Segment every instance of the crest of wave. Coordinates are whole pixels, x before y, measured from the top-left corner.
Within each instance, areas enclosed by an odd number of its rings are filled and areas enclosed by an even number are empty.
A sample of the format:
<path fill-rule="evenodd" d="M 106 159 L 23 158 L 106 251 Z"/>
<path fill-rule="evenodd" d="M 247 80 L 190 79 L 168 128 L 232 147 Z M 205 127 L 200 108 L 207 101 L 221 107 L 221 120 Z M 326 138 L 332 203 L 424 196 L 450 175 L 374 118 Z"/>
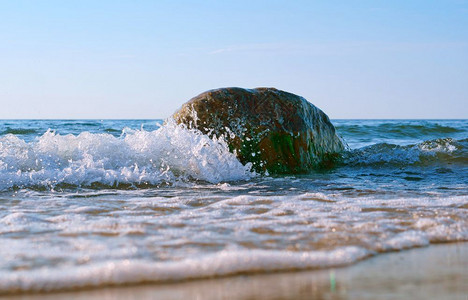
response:
<path fill-rule="evenodd" d="M 211 139 L 197 131 L 188 129 L 170 122 L 154 131 L 124 129 L 121 137 L 115 137 L 109 134 L 95 134 L 84 132 L 78 135 L 61 135 L 49 130 L 35 141 L 28 143 L 11 134 L 0 138 L 0 189 L 8 189 L 15 186 L 54 186 L 58 184 L 68 184 L 80 186 L 89 186 L 95 184 L 114 186 L 121 184 L 154 184 L 190 180 L 199 180 L 215 183 L 248 179 L 254 175 L 250 170 L 250 165 L 242 165 L 233 154 L 229 152 L 227 144 L 221 139 Z"/>
<path fill-rule="evenodd" d="M 345 163 L 352 165 L 392 165 L 396 166 L 403 165 L 427 165 L 445 162 L 460 162 L 465 165 L 467 162 L 466 152 L 467 140 L 454 140 L 450 138 L 445 138 L 426 141 L 418 144 L 404 146 L 384 143 L 377 144 L 350 151 L 345 156 Z"/>

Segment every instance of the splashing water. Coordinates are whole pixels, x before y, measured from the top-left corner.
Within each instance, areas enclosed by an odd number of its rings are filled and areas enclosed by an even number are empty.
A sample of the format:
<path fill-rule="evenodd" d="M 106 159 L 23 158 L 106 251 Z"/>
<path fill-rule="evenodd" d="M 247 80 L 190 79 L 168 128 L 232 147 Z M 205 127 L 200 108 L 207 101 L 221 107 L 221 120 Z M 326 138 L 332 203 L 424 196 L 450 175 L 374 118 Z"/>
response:
<path fill-rule="evenodd" d="M 77 186 L 91 186 L 96 183 L 105 186 L 134 185 L 139 186 L 160 184 L 166 182 L 193 180 L 200 180 L 212 183 L 227 181 L 245 180 L 254 176 L 248 165 L 244 167 L 229 150 L 224 140 L 212 139 L 195 131 L 169 123 L 154 131 L 124 129 L 121 137 L 115 137 L 110 134 L 84 132 L 77 135 L 61 135 L 49 130 L 32 142 L 26 142 L 14 135 L 8 134 L 0 138 L 0 190 L 25 186 L 41 186 L 52 187 L 62 184 Z"/>
<path fill-rule="evenodd" d="M 111 120 L 0 121 L 0 255 L 0 294 L 46 291 L 147 282 L 159 282 L 250 273 L 342 266 L 382 253 L 444 242 L 468 241 L 468 145 L 466 120 L 344 120 L 334 121 L 338 132 L 352 148 L 344 154 L 343 164 L 335 169 L 292 176 L 260 176 L 240 163 L 221 139 L 211 139 L 195 131 L 169 123 L 158 127 L 155 121 L 129 120 Z"/>

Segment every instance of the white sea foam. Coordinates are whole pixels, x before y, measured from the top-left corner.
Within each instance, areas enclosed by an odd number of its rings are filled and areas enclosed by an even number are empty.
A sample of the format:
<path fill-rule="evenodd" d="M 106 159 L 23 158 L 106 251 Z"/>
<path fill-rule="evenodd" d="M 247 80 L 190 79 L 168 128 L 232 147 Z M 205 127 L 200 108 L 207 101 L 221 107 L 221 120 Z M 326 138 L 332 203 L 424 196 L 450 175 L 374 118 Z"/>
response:
<path fill-rule="evenodd" d="M 32 142 L 28 143 L 11 134 L 0 137 L 0 190 L 8 189 L 14 186 L 54 186 L 58 184 L 68 184 L 80 186 L 87 186 L 97 183 L 110 186 L 121 184 L 156 184 L 188 179 L 200 180 L 212 183 L 250 179 L 253 175 L 249 165 L 243 166 L 229 150 L 224 140 L 211 139 L 197 132 L 169 123 L 154 131 L 124 129 L 122 137 L 115 137 L 109 134 L 95 134 L 84 132 L 78 135 L 60 135 L 50 130 Z"/>
<path fill-rule="evenodd" d="M 384 241 L 378 245 L 379 250 L 384 252 L 388 251 L 392 251 L 405 249 L 417 247 L 425 246 L 429 245 L 429 240 L 428 235 L 422 232 L 412 231 L 409 231 L 398 234 L 391 238 Z"/>
<path fill-rule="evenodd" d="M 382 165 L 405 166 L 417 164 L 422 165 L 434 163 L 440 163 L 447 160 L 448 161 L 459 158 L 460 160 L 464 160 L 466 165 L 466 157 L 464 141 L 458 141 L 450 138 L 430 140 L 417 144 L 403 146 L 399 145 L 383 143 L 375 144 L 358 149 L 352 150 L 345 154 L 345 162 L 350 165 L 362 165 L 377 166 Z"/>
<path fill-rule="evenodd" d="M 258 272 L 296 270 L 342 266 L 350 264 L 371 255 L 370 251 L 357 247 L 344 247 L 333 251 L 289 252 L 285 251 L 254 250 L 250 251 L 223 251 L 210 255 L 171 262 L 154 262 L 142 260 L 121 260 L 101 263 L 88 266 L 79 266 L 74 268 L 46 269 L 30 271 L 6 272 L 0 272 L 0 293 L 10 293 L 22 291 L 49 291 L 74 288 L 147 282 L 161 282 L 229 275 L 247 272 Z"/>
<path fill-rule="evenodd" d="M 81 287 L 181 280 L 234 274 L 331 267 L 352 263 L 374 254 L 424 246 L 431 243 L 468 241 L 467 195 L 463 165 L 466 161 L 466 140 L 441 139 L 404 146 L 381 144 L 351 152 L 350 167 L 340 167 L 330 172 L 321 172 L 298 176 L 259 176 L 251 180 L 235 182 L 239 179 L 250 179 L 254 175 L 231 154 L 222 140 L 212 140 L 196 132 L 169 124 L 155 131 L 125 129 L 121 137 L 83 132 L 78 135 L 60 135 L 50 131 L 30 142 L 9 134 L 0 137 L 0 294 L 27 291 L 48 291 Z M 125 189 L 126 185 L 158 184 L 163 182 L 175 183 L 144 189 Z M 444 168 L 424 168 L 442 162 L 448 162 Z M 113 189 L 115 184 L 123 184 L 123 188 Z"/>
<path fill-rule="evenodd" d="M 11 201 L 10 211 L 0 210 L 0 293 L 11 293 L 29 291 L 49 291 L 74 288 L 145 282 L 159 282 L 222 276 L 233 274 L 334 267 L 352 263 L 377 253 L 426 246 L 433 242 L 468 241 L 468 223 L 465 210 L 459 208 L 468 202 L 467 196 L 416 198 L 392 198 L 380 199 L 373 196 L 351 198 L 341 195 L 309 192 L 292 195 L 279 195 L 221 194 L 212 193 L 211 188 L 208 193 L 167 197 L 159 196 L 141 196 L 142 191 L 119 191 L 118 195 L 107 195 L 100 190 L 83 194 L 47 192 L 47 197 L 40 197 L 40 192 L 20 191 Z"/>

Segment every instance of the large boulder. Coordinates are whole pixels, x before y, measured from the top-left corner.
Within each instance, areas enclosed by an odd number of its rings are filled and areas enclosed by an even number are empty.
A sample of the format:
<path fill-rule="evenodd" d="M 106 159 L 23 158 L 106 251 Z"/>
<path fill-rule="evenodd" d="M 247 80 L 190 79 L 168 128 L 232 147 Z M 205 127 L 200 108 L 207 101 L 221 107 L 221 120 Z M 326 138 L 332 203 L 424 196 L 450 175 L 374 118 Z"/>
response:
<path fill-rule="evenodd" d="M 272 88 L 245 89 L 241 88 L 222 88 L 205 92 L 193 98 L 183 105 L 172 117 L 178 124 L 184 124 L 189 128 L 197 129 L 211 137 L 223 137 L 228 144 L 231 151 L 236 154 L 242 163 L 252 163 L 253 169 L 258 172 L 281 173 L 303 173 L 314 169 L 332 166 L 345 146 L 336 134 L 335 129 L 326 114 L 303 98 L 294 94 Z"/>

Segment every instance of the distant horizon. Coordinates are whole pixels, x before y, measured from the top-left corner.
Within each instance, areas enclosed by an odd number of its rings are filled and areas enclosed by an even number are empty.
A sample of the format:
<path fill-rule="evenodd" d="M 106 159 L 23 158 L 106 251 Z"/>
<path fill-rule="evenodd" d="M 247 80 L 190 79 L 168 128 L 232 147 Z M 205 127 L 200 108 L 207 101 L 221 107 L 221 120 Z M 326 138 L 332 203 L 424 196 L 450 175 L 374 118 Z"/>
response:
<path fill-rule="evenodd" d="M 29 121 L 27 120 L 34 121 L 60 121 L 73 120 L 71 121 L 79 120 L 106 121 L 110 121 L 114 120 L 119 121 L 131 120 L 136 121 L 140 120 L 145 121 L 163 121 L 170 117 L 164 118 L 84 118 L 80 119 L 76 118 L 66 118 L 62 119 L 54 118 L 46 118 L 36 119 L 20 118 L 14 119 L 4 118 L 0 118 L 0 121 L 16 121 L 14 120 L 23 121 Z M 392 121 L 392 120 L 399 121 L 423 120 L 438 121 L 436 120 L 445 121 L 455 121 L 459 120 L 461 121 L 468 120 L 468 118 L 378 118 L 380 119 L 374 118 L 330 118 L 330 120 L 363 120 L 370 121 L 374 120 L 379 121 L 385 120 Z"/>
<path fill-rule="evenodd" d="M 108 0 L 96 1 L 19 0 L 3 2 L 0 12 L 0 36 L 2 40 L 0 51 L 0 119 L 149 119 L 171 115 L 185 102 L 204 91 L 231 86 L 250 88 L 265 86 L 272 87 L 302 96 L 323 111 L 332 119 L 463 119 L 468 117 L 468 1 L 449 0 L 437 2 L 396 0 L 389 2 L 362 1 L 338 3 L 302 1 L 201 1 L 197 0 L 118 2 Z"/>

